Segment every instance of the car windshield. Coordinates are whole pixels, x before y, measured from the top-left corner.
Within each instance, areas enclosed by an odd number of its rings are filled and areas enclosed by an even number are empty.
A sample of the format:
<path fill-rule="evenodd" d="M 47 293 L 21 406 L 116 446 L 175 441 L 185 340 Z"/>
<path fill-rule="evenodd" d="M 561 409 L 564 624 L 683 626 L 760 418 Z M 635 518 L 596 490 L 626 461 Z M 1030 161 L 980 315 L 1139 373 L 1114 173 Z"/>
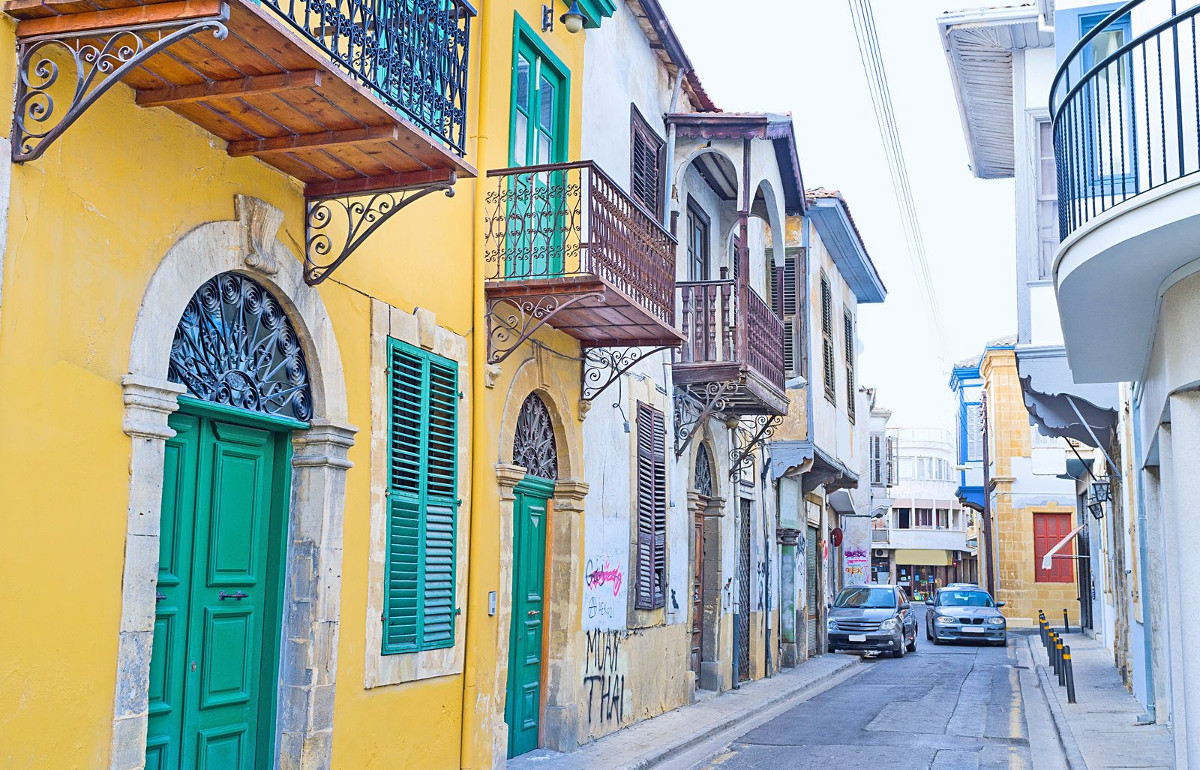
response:
<path fill-rule="evenodd" d="M 938 605 L 950 607 L 995 607 L 991 596 L 986 591 L 956 591 L 944 590 L 939 594 Z"/>
<path fill-rule="evenodd" d="M 844 589 L 839 595 L 835 603 L 837 608 L 896 608 L 895 590 L 891 588 L 871 587 L 860 586 Z"/>

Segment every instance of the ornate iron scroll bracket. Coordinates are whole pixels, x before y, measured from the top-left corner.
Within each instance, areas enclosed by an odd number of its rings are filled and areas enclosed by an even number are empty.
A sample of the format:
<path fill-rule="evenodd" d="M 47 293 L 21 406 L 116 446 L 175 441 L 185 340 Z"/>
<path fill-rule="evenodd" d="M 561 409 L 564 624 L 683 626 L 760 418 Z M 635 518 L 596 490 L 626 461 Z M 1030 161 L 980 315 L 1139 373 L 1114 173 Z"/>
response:
<path fill-rule="evenodd" d="M 730 471 L 730 478 L 735 480 L 747 469 L 753 467 L 755 450 L 765 442 L 769 441 L 784 418 L 780 415 L 760 415 L 748 420 L 743 420 L 737 430 L 746 439 L 730 451 L 731 466 Z"/>
<path fill-rule="evenodd" d="M 502 363 L 539 329 L 558 313 L 582 301 L 590 299 L 603 300 L 604 292 L 588 292 L 575 294 L 553 294 L 524 297 L 507 297 L 487 300 L 485 311 L 488 338 L 488 363 L 494 365 Z"/>
<path fill-rule="evenodd" d="M 121 28 L 93 29 L 19 39 L 17 47 L 17 90 L 14 105 L 14 126 L 11 144 L 11 160 L 16 164 L 36 159 L 109 89 L 127 74 L 175 43 L 205 31 L 211 31 L 218 40 L 228 35 L 229 6 L 222 3 L 218 15 L 184 21 L 132 24 Z M 74 71 L 75 82 L 59 84 L 60 68 L 56 54 L 65 55 Z M 54 97 L 69 95 L 71 99 L 64 109 L 59 110 Z"/>
<path fill-rule="evenodd" d="M 707 383 L 699 394 L 677 387 L 674 402 L 675 453 L 677 458 L 681 457 L 706 421 L 726 408 L 728 404 L 728 396 L 737 388 L 737 382 L 730 381 Z"/>
<path fill-rule="evenodd" d="M 643 360 L 657 353 L 671 349 L 671 346 L 659 346 L 654 348 L 636 347 L 590 348 L 584 352 L 582 364 L 581 392 L 583 401 L 592 402 L 623 375 Z"/>
<path fill-rule="evenodd" d="M 456 175 L 452 173 L 445 179 L 405 188 L 362 195 L 340 195 L 312 198 L 307 201 L 305 228 L 305 258 L 304 275 L 306 283 L 312 286 L 320 284 L 348 259 L 377 229 L 403 209 L 431 193 L 442 191 L 449 197 L 453 197 Z"/>

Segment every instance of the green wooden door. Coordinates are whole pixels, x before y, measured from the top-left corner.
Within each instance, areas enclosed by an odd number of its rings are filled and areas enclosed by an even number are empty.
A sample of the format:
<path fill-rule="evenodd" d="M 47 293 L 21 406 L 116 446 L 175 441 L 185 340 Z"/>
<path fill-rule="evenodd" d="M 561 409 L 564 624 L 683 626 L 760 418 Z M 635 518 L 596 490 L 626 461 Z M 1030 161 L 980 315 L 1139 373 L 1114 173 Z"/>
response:
<path fill-rule="evenodd" d="M 542 685 L 542 646 L 544 630 L 546 531 L 548 501 L 553 492 L 553 482 L 529 478 L 517 486 L 514 513 L 513 597 L 506 709 L 506 721 L 509 726 L 509 757 L 515 757 L 538 748 Z"/>
<path fill-rule="evenodd" d="M 285 523 L 288 447 L 285 434 L 265 427 L 183 413 L 171 416 L 170 425 L 178 434 L 166 443 L 157 606 L 150 675 L 147 768 L 262 768 L 271 764 L 280 618 L 282 533 Z"/>
<path fill-rule="evenodd" d="M 561 62 L 537 46 L 534 38 L 519 33 L 516 43 L 510 137 L 510 162 L 513 167 L 538 166 L 565 162 L 568 131 L 568 78 Z M 506 266 L 506 276 L 513 278 L 547 278 L 578 270 L 578 265 L 567 266 L 564 257 L 564 232 L 568 225 L 569 211 L 578 205 L 580 191 L 567 192 L 567 171 L 546 171 L 509 177 L 510 201 L 509 222 L 515 225 L 516 233 L 507 250 L 512 257 Z"/>

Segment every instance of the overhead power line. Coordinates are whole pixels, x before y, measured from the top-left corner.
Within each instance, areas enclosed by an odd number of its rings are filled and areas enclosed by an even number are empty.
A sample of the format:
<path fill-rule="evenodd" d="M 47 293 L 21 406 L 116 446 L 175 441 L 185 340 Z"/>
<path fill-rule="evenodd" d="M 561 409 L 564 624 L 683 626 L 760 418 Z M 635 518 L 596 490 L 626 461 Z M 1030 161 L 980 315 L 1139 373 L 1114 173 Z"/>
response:
<path fill-rule="evenodd" d="M 950 372 L 951 364 L 950 347 L 927 259 L 925 244 L 915 204 L 901 140 L 895 117 L 890 89 L 880 49 L 871 0 L 849 0 L 852 19 L 864 72 L 866 76 L 881 138 L 887 159 L 911 262 L 927 317 L 935 350 L 945 370 Z"/>

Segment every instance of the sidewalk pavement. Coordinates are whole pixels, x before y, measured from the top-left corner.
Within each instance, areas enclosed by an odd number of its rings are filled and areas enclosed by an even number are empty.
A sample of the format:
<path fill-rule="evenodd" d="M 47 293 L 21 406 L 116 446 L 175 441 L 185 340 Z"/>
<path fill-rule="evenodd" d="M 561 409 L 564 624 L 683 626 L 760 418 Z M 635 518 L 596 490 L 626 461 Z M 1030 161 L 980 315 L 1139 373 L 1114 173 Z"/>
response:
<path fill-rule="evenodd" d="M 1137 725 L 1136 720 L 1146 711 L 1122 683 L 1109 651 L 1093 639 L 1078 633 L 1063 635 L 1064 644 L 1071 647 L 1077 703 L 1069 704 L 1065 687 L 1060 687 L 1037 632 L 1028 635 L 1027 640 L 1056 729 L 1072 770 L 1096 770 L 1103 768 L 1174 768 L 1174 750 L 1170 730 L 1164 725 Z"/>
<path fill-rule="evenodd" d="M 742 684 L 741 688 L 705 698 L 695 703 L 638 723 L 586 745 L 574 752 L 565 754 L 542 749 L 508 761 L 509 770 L 638 770 L 651 767 L 765 710 L 820 686 L 835 676 L 861 664 L 859 656 L 841 655 L 822 655 L 808 660 L 773 677 Z"/>

